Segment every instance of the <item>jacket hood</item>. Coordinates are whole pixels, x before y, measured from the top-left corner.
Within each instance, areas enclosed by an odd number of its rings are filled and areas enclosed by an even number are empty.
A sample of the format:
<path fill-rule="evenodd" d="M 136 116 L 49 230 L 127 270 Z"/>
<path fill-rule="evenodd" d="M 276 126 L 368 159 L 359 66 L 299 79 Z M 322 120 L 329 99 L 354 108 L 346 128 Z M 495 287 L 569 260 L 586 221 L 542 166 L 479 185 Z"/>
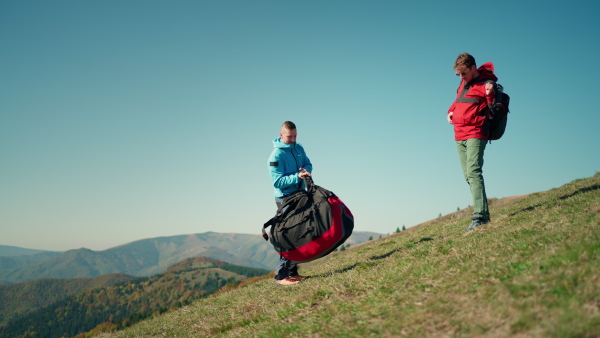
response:
<path fill-rule="evenodd" d="M 276 148 L 290 148 L 296 143 L 291 144 L 287 144 L 283 143 L 280 137 L 273 140 L 273 147 Z"/>
<path fill-rule="evenodd" d="M 478 67 L 478 71 L 480 74 L 479 79 L 482 80 L 489 79 L 495 82 L 499 79 L 494 75 L 494 67 L 493 63 L 489 62 L 488 62 Z"/>

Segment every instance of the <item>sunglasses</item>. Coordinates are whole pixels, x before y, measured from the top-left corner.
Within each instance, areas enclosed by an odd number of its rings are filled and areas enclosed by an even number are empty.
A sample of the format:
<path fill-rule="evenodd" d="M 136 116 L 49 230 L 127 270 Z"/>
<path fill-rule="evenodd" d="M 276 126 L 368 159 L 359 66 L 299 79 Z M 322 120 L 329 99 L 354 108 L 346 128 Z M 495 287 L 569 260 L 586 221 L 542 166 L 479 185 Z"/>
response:
<path fill-rule="evenodd" d="M 459 73 L 454 74 L 457 76 L 462 76 L 460 75 L 464 76 L 469 70 L 464 71 Z"/>

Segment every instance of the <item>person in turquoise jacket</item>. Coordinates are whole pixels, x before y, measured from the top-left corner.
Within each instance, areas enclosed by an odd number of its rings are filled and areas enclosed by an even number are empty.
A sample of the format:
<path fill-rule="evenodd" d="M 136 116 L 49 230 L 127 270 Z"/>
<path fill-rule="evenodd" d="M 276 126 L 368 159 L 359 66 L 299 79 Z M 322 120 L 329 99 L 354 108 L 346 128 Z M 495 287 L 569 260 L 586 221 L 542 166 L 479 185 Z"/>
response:
<path fill-rule="evenodd" d="M 306 176 L 311 176 L 312 169 L 312 165 L 303 148 L 300 144 L 296 142 L 297 134 L 296 125 L 290 121 L 285 121 L 282 126 L 280 131 L 279 138 L 273 140 L 273 150 L 269 158 L 269 171 L 273 184 L 275 201 L 278 208 L 282 204 L 285 197 L 290 194 L 305 187 L 303 178 Z M 283 285 L 294 285 L 307 278 L 298 274 L 297 264 L 281 255 L 276 270 L 276 274 L 275 278 L 277 283 Z"/>

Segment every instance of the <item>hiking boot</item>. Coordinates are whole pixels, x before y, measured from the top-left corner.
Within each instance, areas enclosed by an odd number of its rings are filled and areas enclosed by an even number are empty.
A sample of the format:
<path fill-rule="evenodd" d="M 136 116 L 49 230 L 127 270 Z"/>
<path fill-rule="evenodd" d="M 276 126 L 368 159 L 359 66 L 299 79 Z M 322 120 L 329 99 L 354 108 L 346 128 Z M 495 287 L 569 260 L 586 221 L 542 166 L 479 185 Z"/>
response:
<path fill-rule="evenodd" d="M 475 218 L 474 218 L 471 223 L 464 231 L 465 232 L 467 232 L 476 228 L 489 222 L 490 221 L 489 219 Z"/>
<path fill-rule="evenodd" d="M 283 285 L 295 285 L 299 283 L 300 283 L 300 281 L 292 279 L 291 277 L 289 277 L 279 280 L 275 280 L 276 284 Z"/>
<path fill-rule="evenodd" d="M 292 280 L 300 282 L 305 280 L 309 277 L 305 276 L 302 276 L 298 274 L 298 275 L 293 276 L 289 277 L 288 278 Z"/>

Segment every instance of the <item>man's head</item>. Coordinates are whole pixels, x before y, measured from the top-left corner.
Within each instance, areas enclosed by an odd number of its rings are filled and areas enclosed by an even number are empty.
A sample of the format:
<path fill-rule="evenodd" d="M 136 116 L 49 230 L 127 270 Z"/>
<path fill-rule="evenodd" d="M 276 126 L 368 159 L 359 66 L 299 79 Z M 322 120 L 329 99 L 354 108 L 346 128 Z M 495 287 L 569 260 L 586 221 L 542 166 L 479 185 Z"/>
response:
<path fill-rule="evenodd" d="M 461 53 L 457 58 L 454 65 L 454 70 L 456 71 L 456 75 L 458 76 L 467 83 L 471 82 L 475 78 L 480 75 L 477 69 L 475 60 L 473 56 L 467 53 Z"/>
<path fill-rule="evenodd" d="M 296 126 L 293 122 L 289 121 L 285 121 L 282 126 L 280 132 L 280 137 L 282 142 L 286 144 L 292 144 L 296 142 L 297 133 Z"/>

